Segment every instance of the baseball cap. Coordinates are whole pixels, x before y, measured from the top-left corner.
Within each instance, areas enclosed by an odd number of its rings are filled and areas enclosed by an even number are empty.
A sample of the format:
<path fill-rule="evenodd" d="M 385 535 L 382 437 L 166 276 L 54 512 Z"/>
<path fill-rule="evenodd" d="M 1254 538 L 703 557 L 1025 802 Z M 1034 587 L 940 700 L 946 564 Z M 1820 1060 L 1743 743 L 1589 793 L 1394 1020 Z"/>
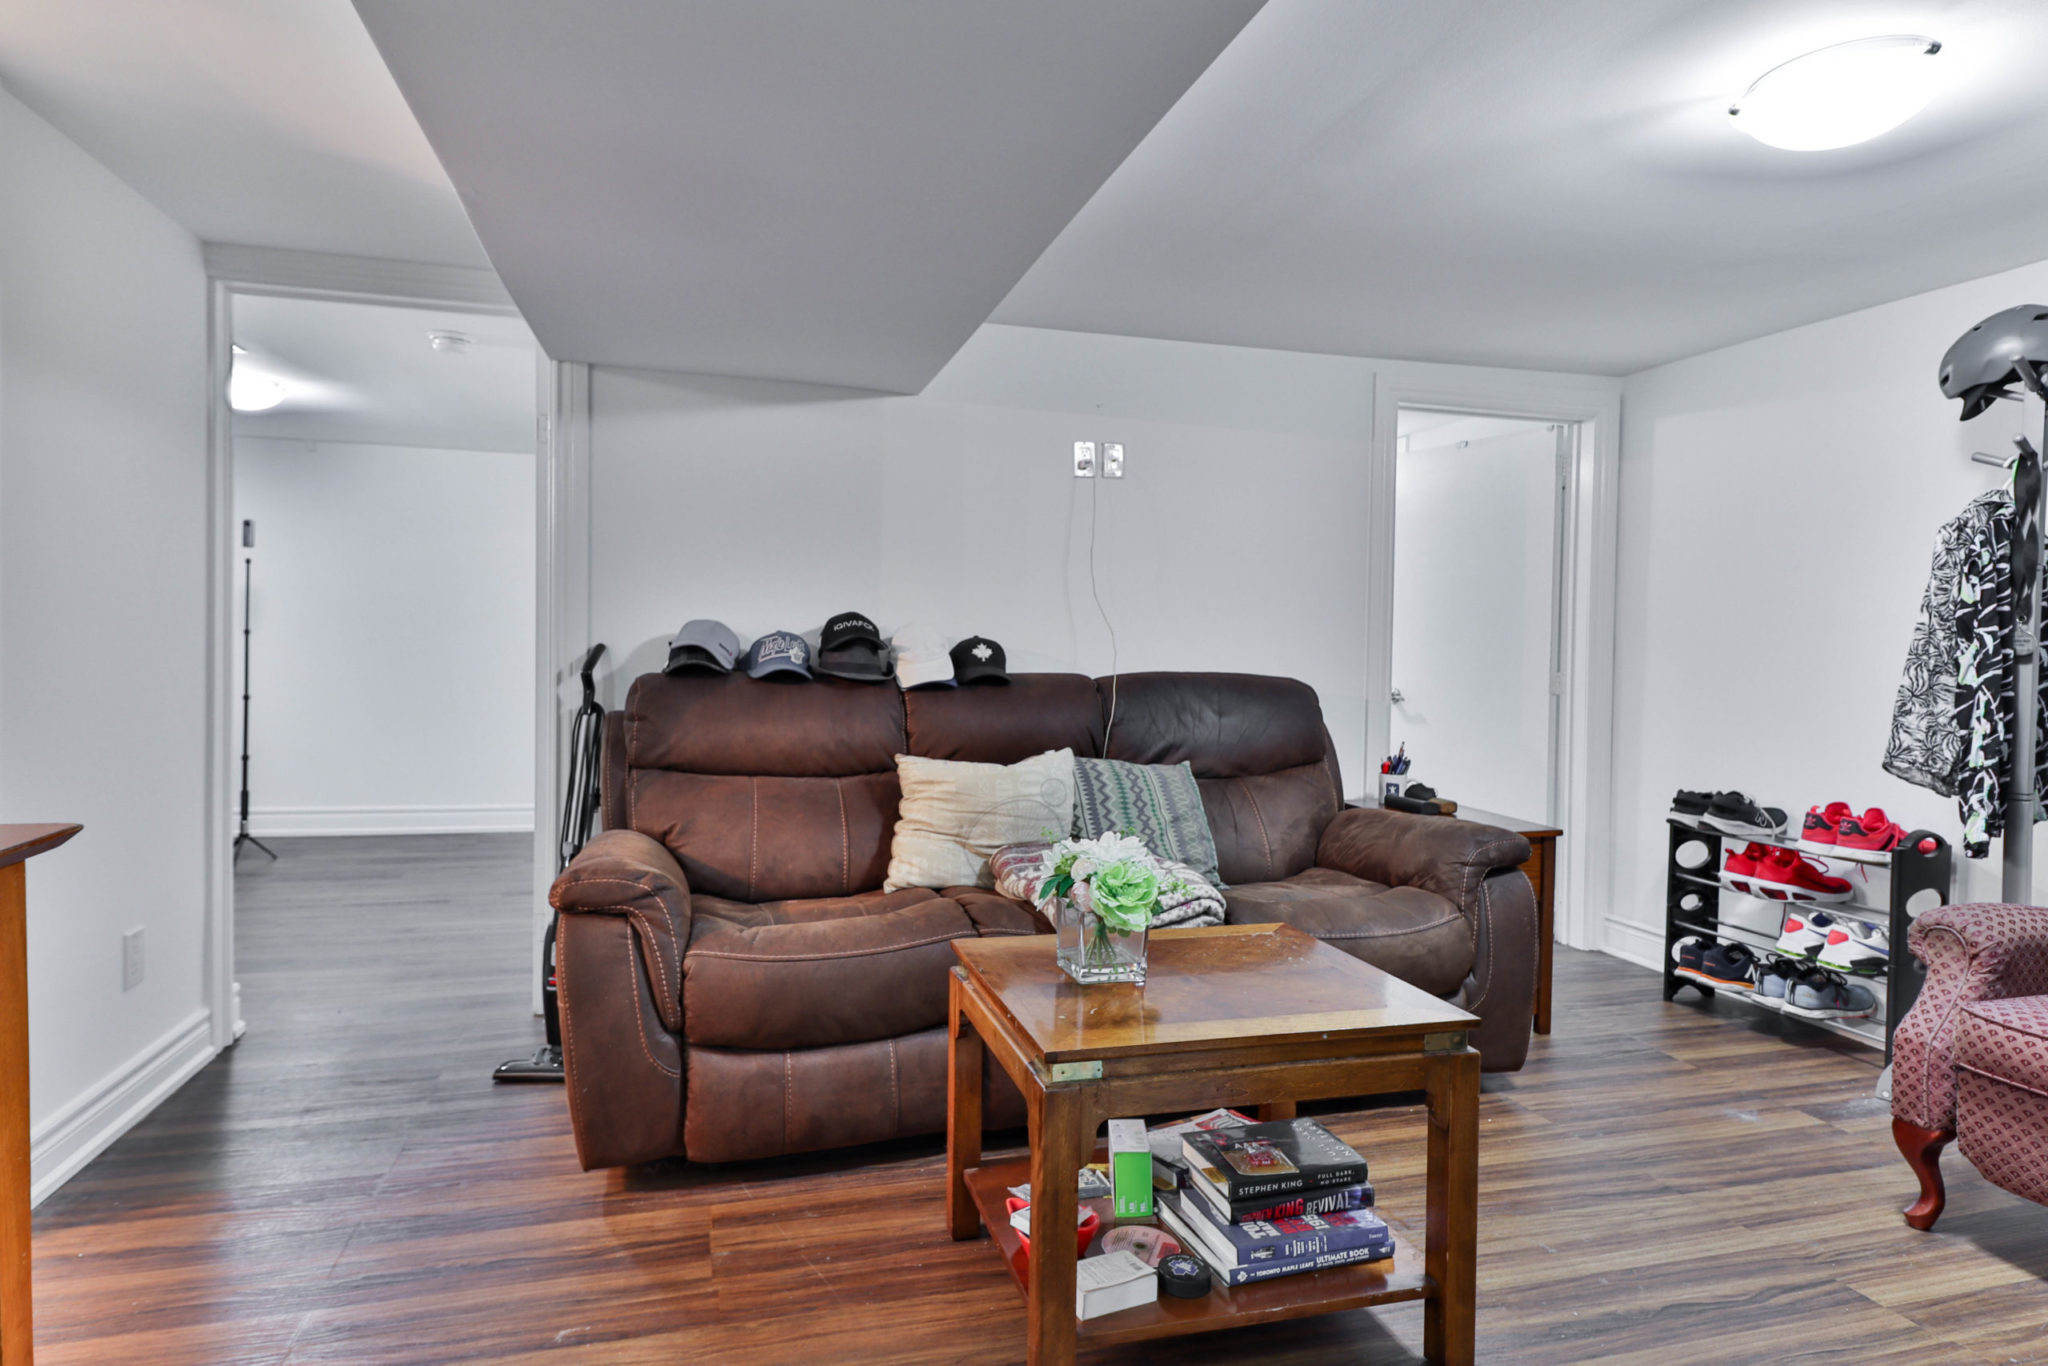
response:
<path fill-rule="evenodd" d="M 1001 645 L 985 637 L 973 636 L 959 642 L 952 649 L 950 655 L 956 680 L 962 684 L 981 682 L 1010 683 L 1006 668 L 1006 655 Z"/>
<path fill-rule="evenodd" d="M 811 677 L 811 649 L 801 634 L 787 631 L 774 631 L 760 637 L 747 650 L 743 663 L 746 673 L 757 680 L 776 673 L 793 673 L 806 678 Z"/>
<path fill-rule="evenodd" d="M 871 620 L 861 613 L 849 611 L 838 614 L 828 620 L 821 632 L 816 664 L 817 672 L 860 681 L 880 681 L 890 677 L 891 669 L 887 646 L 879 630 Z"/>
<path fill-rule="evenodd" d="M 923 627 L 908 625 L 898 630 L 893 638 L 896 655 L 896 673 L 900 685 L 905 689 L 954 685 L 954 667 L 942 635 Z"/>
<path fill-rule="evenodd" d="M 668 661 L 663 671 L 672 674 L 691 669 L 705 669 L 721 672 L 730 672 L 740 656 L 740 644 L 734 632 L 722 622 L 705 619 L 695 619 L 685 623 L 670 641 Z"/>

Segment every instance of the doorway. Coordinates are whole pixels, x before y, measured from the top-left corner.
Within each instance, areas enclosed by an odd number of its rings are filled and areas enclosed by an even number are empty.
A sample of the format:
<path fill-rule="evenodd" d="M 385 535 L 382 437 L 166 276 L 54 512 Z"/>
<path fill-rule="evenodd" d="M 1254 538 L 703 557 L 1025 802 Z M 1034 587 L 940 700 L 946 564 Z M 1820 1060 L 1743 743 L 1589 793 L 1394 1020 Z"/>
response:
<path fill-rule="evenodd" d="M 1410 763 L 1406 782 L 1419 782 L 1466 807 L 1547 823 L 1558 818 L 1563 665 L 1563 595 L 1570 472 L 1578 438 L 1577 424 L 1403 406 L 1398 412 L 1394 504 L 1394 558 L 1389 737 Z"/>
<path fill-rule="evenodd" d="M 270 855 L 361 868 L 369 882 L 443 845 L 466 857 L 494 841 L 515 861 L 534 841 L 536 756 L 537 440 L 542 364 L 533 336 L 515 314 L 228 289 L 218 307 L 229 349 L 224 409 L 228 580 L 228 830 L 237 836 L 228 869 L 245 891 L 276 871 Z M 523 901 L 504 929 L 519 941 L 527 932 Z M 228 950 L 257 926 L 235 925 Z"/>

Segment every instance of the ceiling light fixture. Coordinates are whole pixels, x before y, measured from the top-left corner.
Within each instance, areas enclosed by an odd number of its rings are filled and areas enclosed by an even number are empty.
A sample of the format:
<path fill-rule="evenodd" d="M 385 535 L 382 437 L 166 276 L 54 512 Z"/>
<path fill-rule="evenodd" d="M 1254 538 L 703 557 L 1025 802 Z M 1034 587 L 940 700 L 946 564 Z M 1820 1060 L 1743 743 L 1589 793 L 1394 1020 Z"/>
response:
<path fill-rule="evenodd" d="M 1792 151 L 1830 150 L 1865 142 L 1898 127 L 1925 107 L 1935 93 L 1939 69 L 1929 59 L 1942 50 L 1939 41 L 1921 35 L 1887 35 L 1834 44 L 1789 60 L 1761 74 L 1729 108 L 1730 119 L 1746 133 L 1769 146 Z"/>
<path fill-rule="evenodd" d="M 288 386 L 276 377 L 251 370 L 245 364 L 237 363 L 232 367 L 228 389 L 231 408 L 237 412 L 261 412 L 277 407 L 289 396 Z"/>
<path fill-rule="evenodd" d="M 472 339 L 464 333 L 453 331 L 437 331 L 427 333 L 430 346 L 436 352 L 455 354 L 464 353 L 469 348 Z"/>

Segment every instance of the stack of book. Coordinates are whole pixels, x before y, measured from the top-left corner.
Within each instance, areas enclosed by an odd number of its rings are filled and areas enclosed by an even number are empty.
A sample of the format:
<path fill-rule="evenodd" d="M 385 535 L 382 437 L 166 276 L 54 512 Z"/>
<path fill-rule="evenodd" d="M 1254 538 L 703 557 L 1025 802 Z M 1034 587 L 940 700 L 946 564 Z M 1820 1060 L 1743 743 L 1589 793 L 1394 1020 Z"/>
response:
<path fill-rule="evenodd" d="M 1392 1231 L 1370 1208 L 1374 1200 L 1365 1160 L 1316 1121 L 1299 1119 L 1185 1132 L 1181 1157 L 1190 1179 L 1180 1189 L 1159 1195 L 1160 1220 L 1228 1286 L 1392 1257 Z"/>

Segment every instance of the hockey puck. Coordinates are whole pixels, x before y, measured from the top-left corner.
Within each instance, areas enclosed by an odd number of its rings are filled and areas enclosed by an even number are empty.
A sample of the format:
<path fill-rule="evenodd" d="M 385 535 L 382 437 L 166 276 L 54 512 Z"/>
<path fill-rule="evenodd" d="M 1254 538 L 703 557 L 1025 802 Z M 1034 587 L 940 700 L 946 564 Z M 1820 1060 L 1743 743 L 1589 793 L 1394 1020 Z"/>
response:
<path fill-rule="evenodd" d="M 1158 1268 L 1159 1281 L 1168 1295 L 1186 1299 L 1194 1299 L 1206 1296 L 1211 1289 L 1211 1276 L 1209 1270 L 1198 1258 L 1185 1254 L 1175 1254 L 1162 1260 Z"/>

